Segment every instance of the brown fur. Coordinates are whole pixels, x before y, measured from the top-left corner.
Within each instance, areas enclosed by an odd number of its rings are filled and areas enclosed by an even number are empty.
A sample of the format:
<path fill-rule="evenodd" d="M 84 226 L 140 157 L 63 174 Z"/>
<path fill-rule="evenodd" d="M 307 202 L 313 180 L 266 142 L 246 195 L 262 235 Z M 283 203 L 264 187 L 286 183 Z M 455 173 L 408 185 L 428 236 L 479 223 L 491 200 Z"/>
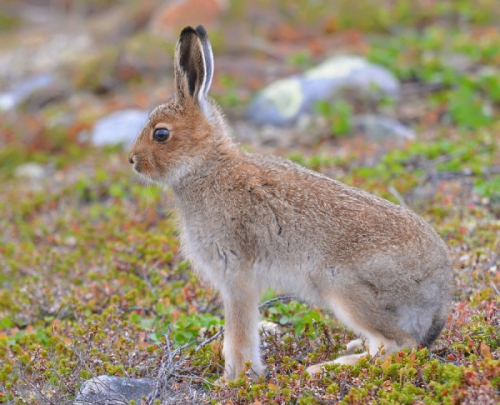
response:
<path fill-rule="evenodd" d="M 298 295 L 309 302 L 332 310 L 342 322 L 367 339 L 366 346 L 370 354 L 376 354 L 382 346 L 387 353 L 402 347 L 428 346 L 436 339 L 445 322 L 451 275 L 451 265 L 445 244 L 428 224 L 413 212 L 356 188 L 351 187 L 285 160 L 241 152 L 231 140 L 222 115 L 215 104 L 206 95 L 211 78 L 211 51 L 205 30 L 187 27 L 181 34 L 175 57 L 176 97 L 152 111 L 148 122 L 132 146 L 130 158 L 135 170 L 148 179 L 171 187 L 177 199 L 183 248 L 194 268 L 220 291 L 224 304 L 226 323 L 224 346 L 227 379 L 236 378 L 250 359 L 255 374 L 263 374 L 265 369 L 259 354 L 258 325 L 258 303 L 261 292 L 268 287 Z M 157 127 L 169 128 L 171 136 L 164 144 L 154 141 L 151 134 Z M 354 363 L 362 354 L 353 354 L 334 361 L 344 364 Z M 311 373 L 320 372 L 320 365 L 309 368 Z"/>

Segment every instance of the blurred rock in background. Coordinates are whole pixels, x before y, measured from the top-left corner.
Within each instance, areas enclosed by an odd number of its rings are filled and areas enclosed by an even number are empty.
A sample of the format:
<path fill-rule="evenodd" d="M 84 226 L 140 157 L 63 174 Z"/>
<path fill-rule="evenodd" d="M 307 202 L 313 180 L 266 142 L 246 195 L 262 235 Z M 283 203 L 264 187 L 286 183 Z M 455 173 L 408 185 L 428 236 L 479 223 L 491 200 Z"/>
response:
<path fill-rule="evenodd" d="M 257 124 L 267 124 L 279 126 L 293 125 L 302 114 L 312 112 L 316 102 L 321 101 L 327 101 L 334 102 L 342 96 L 341 92 L 350 92 L 368 99 L 379 99 L 386 96 L 396 98 L 399 94 L 399 81 L 391 72 L 381 66 L 370 63 L 363 58 L 354 56 L 332 57 L 319 65 L 298 75 L 276 81 L 268 86 L 257 95 L 248 108 L 248 116 L 251 121 Z"/>
<path fill-rule="evenodd" d="M 124 110 L 116 111 L 108 115 L 97 120 L 92 133 L 92 143 L 97 146 L 122 144 L 128 149 L 146 122 L 148 117 L 148 112 L 141 110 L 130 110 Z"/>

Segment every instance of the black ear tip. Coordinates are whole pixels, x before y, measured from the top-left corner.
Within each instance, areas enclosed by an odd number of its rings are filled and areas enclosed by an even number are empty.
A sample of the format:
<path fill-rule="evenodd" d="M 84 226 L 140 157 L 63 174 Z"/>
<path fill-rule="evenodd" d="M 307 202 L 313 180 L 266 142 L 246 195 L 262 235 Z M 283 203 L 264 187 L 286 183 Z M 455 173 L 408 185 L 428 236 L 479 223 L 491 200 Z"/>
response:
<path fill-rule="evenodd" d="M 207 37 L 207 32 L 205 28 L 201 25 L 198 25 L 196 28 L 197 33 L 203 38 L 203 37 Z"/>
<path fill-rule="evenodd" d="M 197 31 L 192 27 L 190 26 L 186 26 L 181 32 L 180 36 L 181 38 L 188 35 L 193 34 L 198 35 Z"/>

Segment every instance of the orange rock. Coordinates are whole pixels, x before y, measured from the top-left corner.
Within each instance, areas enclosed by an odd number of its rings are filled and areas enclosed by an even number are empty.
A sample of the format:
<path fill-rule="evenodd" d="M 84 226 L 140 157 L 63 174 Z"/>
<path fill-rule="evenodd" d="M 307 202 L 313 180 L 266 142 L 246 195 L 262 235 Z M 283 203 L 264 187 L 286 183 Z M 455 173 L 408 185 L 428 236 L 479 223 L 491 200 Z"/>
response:
<path fill-rule="evenodd" d="M 188 25 L 195 26 L 202 24 L 209 31 L 219 17 L 227 8 L 227 1 L 223 0 L 177 0 L 179 1 L 168 2 L 153 13 L 150 23 L 150 29 L 152 33 L 164 36 L 168 39 L 174 40 L 181 29 Z"/>

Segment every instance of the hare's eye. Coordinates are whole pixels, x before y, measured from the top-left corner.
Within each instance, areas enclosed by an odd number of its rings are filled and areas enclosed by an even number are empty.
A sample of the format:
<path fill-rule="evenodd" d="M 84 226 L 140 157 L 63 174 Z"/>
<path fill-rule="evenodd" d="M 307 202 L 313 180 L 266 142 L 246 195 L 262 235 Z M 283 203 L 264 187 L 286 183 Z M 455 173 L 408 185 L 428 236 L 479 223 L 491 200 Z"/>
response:
<path fill-rule="evenodd" d="M 163 142 L 167 140 L 170 136 L 170 130 L 169 130 L 165 128 L 158 128 L 154 130 L 153 136 L 153 140 L 157 141 L 158 142 Z"/>

